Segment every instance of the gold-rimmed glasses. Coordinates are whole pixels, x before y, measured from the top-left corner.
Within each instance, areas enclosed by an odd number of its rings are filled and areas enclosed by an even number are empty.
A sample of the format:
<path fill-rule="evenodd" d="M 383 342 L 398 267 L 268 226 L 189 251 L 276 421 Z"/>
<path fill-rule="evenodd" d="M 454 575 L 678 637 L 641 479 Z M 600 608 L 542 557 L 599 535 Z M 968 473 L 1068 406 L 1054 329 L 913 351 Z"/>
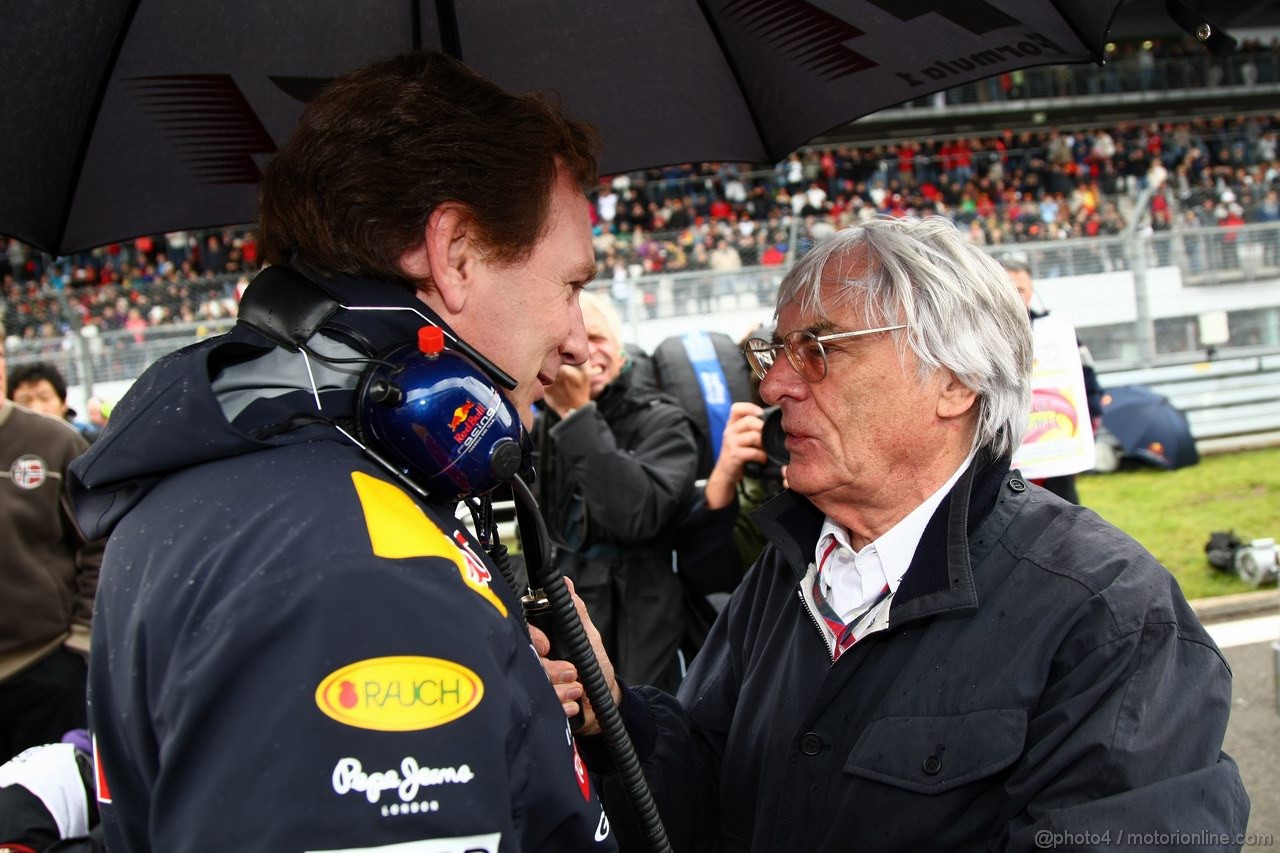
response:
<path fill-rule="evenodd" d="M 784 350 L 792 366 L 805 381 L 813 385 L 823 380 L 827 373 L 827 355 L 823 343 L 906 328 L 906 323 L 876 328 L 819 335 L 811 331 L 802 329 L 793 331 L 784 336 L 781 342 L 775 342 L 760 338 L 751 338 L 743 345 L 743 350 L 750 365 L 758 378 L 763 379 L 776 360 L 779 350 Z"/>

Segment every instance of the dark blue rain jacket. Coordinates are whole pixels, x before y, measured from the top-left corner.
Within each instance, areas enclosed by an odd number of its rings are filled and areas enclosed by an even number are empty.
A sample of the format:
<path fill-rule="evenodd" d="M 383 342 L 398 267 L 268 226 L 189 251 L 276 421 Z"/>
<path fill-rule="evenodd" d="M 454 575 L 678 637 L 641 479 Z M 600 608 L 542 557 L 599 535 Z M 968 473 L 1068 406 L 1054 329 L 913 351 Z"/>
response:
<path fill-rule="evenodd" d="M 628 691 L 621 706 L 676 850 L 793 853 L 828 851 L 1239 850 L 1250 806 L 1236 764 L 1221 749 L 1231 704 L 1230 670 L 1169 575 L 1141 546 L 1086 509 L 1067 504 L 1009 471 L 1009 461 L 979 457 L 935 512 L 889 606 L 887 621 L 833 661 L 830 646 L 802 590 L 812 587 L 814 551 L 824 516 L 802 497 L 786 491 L 752 515 L 771 542 L 721 614 L 676 698 L 647 687 Z M 608 773 L 607 755 L 589 743 L 588 764 Z M 622 793 L 617 776 L 605 776 L 605 802 Z M 632 832 L 620 817 L 615 828 L 624 839 Z"/>
<path fill-rule="evenodd" d="M 512 590 L 454 517 L 453 507 L 420 501 L 329 424 L 307 421 L 317 411 L 301 355 L 279 351 L 244 326 L 165 358 L 145 372 L 116 410 L 104 437 L 75 465 L 72 489 L 79 521 L 91 536 L 110 535 L 97 598 L 91 664 L 91 720 L 97 747 L 103 819 L 111 851 L 288 851 L 362 850 L 409 842 L 406 851 L 614 850 L 607 820 L 579 760 L 561 708 L 529 643 Z M 311 344 L 348 357 L 414 339 L 420 320 L 406 312 L 343 312 Z M 313 364 L 326 417 L 348 417 L 359 370 Z M 384 282 L 340 280 L 329 286 L 345 304 L 421 306 L 406 289 Z"/>

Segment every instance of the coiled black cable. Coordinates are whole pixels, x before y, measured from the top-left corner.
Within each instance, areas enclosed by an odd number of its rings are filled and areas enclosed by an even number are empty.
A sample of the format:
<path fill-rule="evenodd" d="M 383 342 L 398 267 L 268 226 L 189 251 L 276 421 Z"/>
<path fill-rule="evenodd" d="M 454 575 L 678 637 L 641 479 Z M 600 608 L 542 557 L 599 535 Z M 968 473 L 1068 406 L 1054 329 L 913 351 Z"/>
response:
<path fill-rule="evenodd" d="M 491 495 L 487 494 L 478 498 L 467 498 L 465 503 L 470 512 L 476 535 L 483 549 L 492 559 L 517 599 L 521 598 L 524 592 L 520 587 L 516 578 L 507 546 L 501 542 L 493 508 Z"/>
<path fill-rule="evenodd" d="M 529 575 L 540 585 L 552 607 L 552 615 L 560 643 L 575 666 L 625 788 L 627 796 L 647 840 L 649 848 L 656 853 L 670 853 L 671 848 L 631 740 L 612 697 L 562 575 L 555 568 L 550 558 L 548 533 L 532 492 L 518 475 L 511 480 L 516 507 L 517 518 L 525 544 L 524 552 Z"/>

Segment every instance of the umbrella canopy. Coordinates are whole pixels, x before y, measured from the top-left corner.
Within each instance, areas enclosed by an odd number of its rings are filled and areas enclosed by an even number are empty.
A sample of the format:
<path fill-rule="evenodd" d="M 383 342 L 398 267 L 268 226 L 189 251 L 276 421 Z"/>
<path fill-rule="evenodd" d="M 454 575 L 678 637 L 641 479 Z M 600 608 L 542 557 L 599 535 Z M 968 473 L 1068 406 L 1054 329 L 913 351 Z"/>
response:
<path fill-rule="evenodd" d="M 1102 423 L 1120 442 L 1125 456 L 1135 458 L 1153 465 L 1170 470 L 1197 464 L 1199 455 L 1186 418 L 1167 398 L 1143 386 L 1124 386 L 1107 390 L 1103 397 Z"/>
<path fill-rule="evenodd" d="M 0 113 L 7 119 L 0 143 L 0 232 L 56 255 L 149 233 L 250 222 L 262 166 L 289 135 L 307 98 L 325 81 L 360 64 L 417 47 L 445 49 L 508 90 L 555 89 L 573 114 L 597 124 L 606 143 L 602 171 L 607 174 L 673 163 L 708 161 L 772 163 L 826 130 L 882 108 L 962 83 L 1027 66 L 1101 60 L 1108 25 L 1121 0 L 651 0 L 620 3 L 580 0 L 454 0 L 221 0 L 215 4 L 171 0 L 0 0 L 6 44 L 0 55 Z"/>

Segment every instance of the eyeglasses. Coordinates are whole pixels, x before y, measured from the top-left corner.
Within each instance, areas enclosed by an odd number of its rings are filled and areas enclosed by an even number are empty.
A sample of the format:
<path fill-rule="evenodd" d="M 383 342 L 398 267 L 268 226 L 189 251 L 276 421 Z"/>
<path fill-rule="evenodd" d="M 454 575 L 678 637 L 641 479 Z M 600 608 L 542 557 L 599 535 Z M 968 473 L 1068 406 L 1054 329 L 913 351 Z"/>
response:
<path fill-rule="evenodd" d="M 778 350 L 784 349 L 793 368 L 808 383 L 815 384 L 823 380 L 827 373 L 827 356 L 823 342 L 856 337 L 907 328 L 906 323 L 877 328 L 820 335 L 807 330 L 796 330 L 785 335 L 781 343 L 776 343 L 760 338 L 750 338 L 742 347 L 749 363 L 757 377 L 763 380 L 777 358 Z"/>

